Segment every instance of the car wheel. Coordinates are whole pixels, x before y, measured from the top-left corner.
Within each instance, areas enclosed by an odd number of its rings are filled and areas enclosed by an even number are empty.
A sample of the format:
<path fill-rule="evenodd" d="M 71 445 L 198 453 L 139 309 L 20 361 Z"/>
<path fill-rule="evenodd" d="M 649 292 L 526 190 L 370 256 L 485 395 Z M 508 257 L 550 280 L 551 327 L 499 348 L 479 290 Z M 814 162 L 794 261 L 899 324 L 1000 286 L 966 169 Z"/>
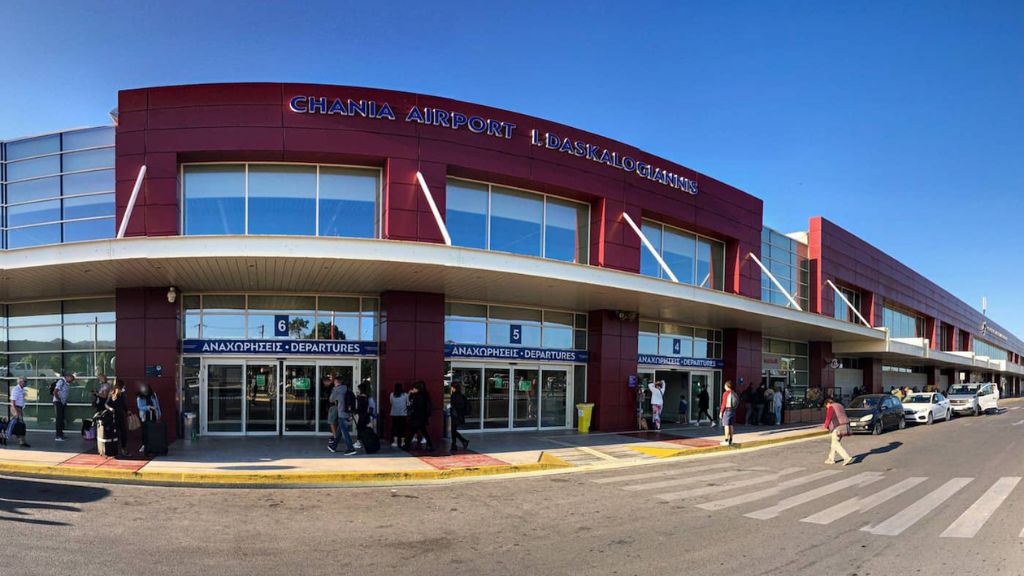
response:
<path fill-rule="evenodd" d="M 930 425 L 934 423 L 933 415 L 930 411 L 927 417 L 926 424 L 926 425 Z"/>
<path fill-rule="evenodd" d="M 899 421 L 898 429 L 901 430 L 905 429 L 906 425 L 906 421 L 905 418 Z"/>
<path fill-rule="evenodd" d="M 945 421 L 949 422 L 952 418 L 952 410 L 947 410 L 946 416 L 945 417 Z"/>
<path fill-rule="evenodd" d="M 883 430 L 883 426 L 881 420 L 879 419 L 874 425 L 872 430 L 872 434 L 874 435 L 878 435 L 882 434 Z"/>

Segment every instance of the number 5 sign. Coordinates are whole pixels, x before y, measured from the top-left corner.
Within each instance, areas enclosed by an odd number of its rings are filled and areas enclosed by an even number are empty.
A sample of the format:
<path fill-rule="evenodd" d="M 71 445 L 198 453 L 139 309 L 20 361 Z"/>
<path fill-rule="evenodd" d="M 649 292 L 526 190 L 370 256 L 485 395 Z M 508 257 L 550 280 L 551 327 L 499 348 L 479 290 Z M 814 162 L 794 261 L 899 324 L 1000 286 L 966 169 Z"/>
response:
<path fill-rule="evenodd" d="M 285 337 L 289 336 L 289 315 L 275 315 L 274 320 L 274 337 Z"/>
<path fill-rule="evenodd" d="M 516 345 L 522 344 L 522 325 L 511 324 L 510 327 L 510 343 Z"/>

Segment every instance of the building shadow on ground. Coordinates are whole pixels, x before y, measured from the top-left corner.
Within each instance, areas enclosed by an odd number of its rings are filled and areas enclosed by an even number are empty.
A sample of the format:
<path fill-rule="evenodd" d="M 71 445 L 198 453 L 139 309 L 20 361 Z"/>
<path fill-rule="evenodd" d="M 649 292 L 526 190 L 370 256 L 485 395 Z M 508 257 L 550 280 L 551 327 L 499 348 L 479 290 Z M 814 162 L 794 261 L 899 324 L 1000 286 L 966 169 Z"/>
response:
<path fill-rule="evenodd" d="M 71 522 L 35 517 L 36 512 L 54 512 L 75 513 L 80 511 L 79 505 L 98 501 L 107 497 L 110 493 L 106 488 L 61 483 L 49 481 L 12 478 L 0 478 L 0 522 L 11 522 L 51 526 L 68 526 Z"/>

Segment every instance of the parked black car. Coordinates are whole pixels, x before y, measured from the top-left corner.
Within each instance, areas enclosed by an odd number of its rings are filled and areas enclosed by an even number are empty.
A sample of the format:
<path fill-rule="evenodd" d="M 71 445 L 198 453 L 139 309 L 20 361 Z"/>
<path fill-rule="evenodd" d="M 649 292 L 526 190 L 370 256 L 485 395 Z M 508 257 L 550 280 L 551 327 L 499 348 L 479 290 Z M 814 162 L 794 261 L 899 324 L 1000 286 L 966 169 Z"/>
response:
<path fill-rule="evenodd" d="M 877 435 L 891 428 L 903 429 L 906 425 L 902 403 L 895 396 L 888 394 L 861 395 L 852 400 L 845 410 L 850 420 L 851 432 L 870 432 Z"/>

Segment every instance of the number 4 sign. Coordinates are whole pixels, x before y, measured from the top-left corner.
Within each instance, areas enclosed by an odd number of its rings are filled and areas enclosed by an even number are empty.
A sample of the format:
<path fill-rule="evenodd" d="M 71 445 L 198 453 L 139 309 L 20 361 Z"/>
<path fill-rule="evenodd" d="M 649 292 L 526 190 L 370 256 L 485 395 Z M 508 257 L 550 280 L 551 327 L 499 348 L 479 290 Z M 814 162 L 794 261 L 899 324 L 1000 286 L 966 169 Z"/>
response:
<path fill-rule="evenodd" d="M 274 320 L 274 337 L 285 337 L 289 336 L 289 315 L 275 315 Z"/>

